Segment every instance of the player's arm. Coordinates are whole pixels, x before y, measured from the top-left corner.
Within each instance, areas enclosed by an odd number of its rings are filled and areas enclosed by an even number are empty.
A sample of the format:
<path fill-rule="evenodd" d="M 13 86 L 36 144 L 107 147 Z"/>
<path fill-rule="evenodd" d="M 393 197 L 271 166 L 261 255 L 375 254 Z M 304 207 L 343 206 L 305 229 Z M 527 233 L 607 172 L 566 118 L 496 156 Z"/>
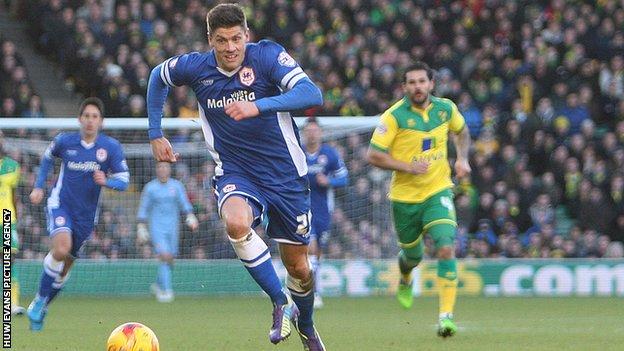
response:
<path fill-rule="evenodd" d="M 229 116 L 236 120 L 253 117 L 266 112 L 290 111 L 303 109 L 324 104 L 321 90 L 312 82 L 304 71 L 290 55 L 286 52 L 284 48 L 276 43 L 266 40 L 259 43 L 261 47 L 258 52 L 264 62 L 262 74 L 266 75 L 271 82 L 279 86 L 284 93 L 276 96 L 262 98 L 254 102 L 237 101 L 226 106 L 225 111 Z"/>
<path fill-rule="evenodd" d="M 334 188 L 347 186 L 349 178 L 348 177 L 348 171 L 343 160 L 340 157 L 334 149 L 334 161 L 332 165 L 331 173 L 329 175 L 329 185 Z"/>
<path fill-rule="evenodd" d="M 12 189 L 13 199 L 12 199 L 15 210 L 15 218 L 20 218 L 18 211 L 18 199 L 17 188 L 19 184 L 20 176 L 21 172 L 20 167 L 21 166 L 17 165 L 14 171 L 9 179 L 9 185 Z"/>
<path fill-rule="evenodd" d="M 111 175 L 107 177 L 103 171 L 98 170 L 94 172 L 94 179 L 97 184 L 118 191 L 124 191 L 128 188 L 130 175 L 126 161 L 120 144 L 116 143 L 112 152 L 111 163 Z"/>
<path fill-rule="evenodd" d="M 188 196 L 184 187 L 182 183 L 178 183 L 178 201 L 183 210 L 186 215 L 185 220 L 186 225 L 193 231 L 197 230 L 198 226 L 198 219 L 194 214 L 192 205 L 189 200 Z"/>
<path fill-rule="evenodd" d="M 62 134 L 59 134 L 51 143 L 45 151 L 41 159 L 38 174 L 32 191 L 29 196 L 30 200 L 33 204 L 40 204 L 45 194 L 45 185 L 49 172 L 54 166 L 54 157 L 59 157 L 61 148 Z"/>
<path fill-rule="evenodd" d="M 452 115 L 449 124 L 449 129 L 454 135 L 453 140 L 457 155 L 457 159 L 454 166 L 457 178 L 462 178 L 468 176 L 471 172 L 471 168 L 469 164 L 469 151 L 471 139 L 468 128 L 466 128 L 465 121 L 455 104 L 453 104 Z"/>
<path fill-rule="evenodd" d="M 414 162 L 410 163 L 395 159 L 388 153 L 398 132 L 398 125 L 394 117 L 390 113 L 386 112 L 382 116 L 379 124 L 373 134 L 367 154 L 367 159 L 370 164 L 379 168 L 389 170 L 414 174 L 425 174 L 428 168 L 428 163 L 424 162 Z"/>
<path fill-rule="evenodd" d="M 149 231 L 147 225 L 148 214 L 151 208 L 152 204 L 152 200 L 151 195 L 149 189 L 149 182 L 143 189 L 140 200 L 137 216 L 137 238 L 142 242 L 146 242 L 149 238 Z"/>
<path fill-rule="evenodd" d="M 255 117 L 262 113 L 268 112 L 285 111 L 290 111 L 308 108 L 314 106 L 323 105 L 323 99 L 320 89 L 307 77 L 295 83 L 292 89 L 280 95 L 260 99 L 254 102 L 240 101 L 233 102 L 225 107 L 225 112 L 231 117 L 236 120 L 241 120 L 247 118 Z"/>
<path fill-rule="evenodd" d="M 154 157 L 157 161 L 176 162 L 179 155 L 174 153 L 170 142 L 163 136 L 163 132 L 161 126 L 161 122 L 163 115 L 163 110 L 169 91 L 169 87 L 181 86 L 186 84 L 187 76 L 185 68 L 186 64 L 190 59 L 190 54 L 186 54 L 178 57 L 172 57 L 154 68 L 151 72 L 148 84 L 147 93 L 147 108 L 149 123 L 148 134 Z"/>

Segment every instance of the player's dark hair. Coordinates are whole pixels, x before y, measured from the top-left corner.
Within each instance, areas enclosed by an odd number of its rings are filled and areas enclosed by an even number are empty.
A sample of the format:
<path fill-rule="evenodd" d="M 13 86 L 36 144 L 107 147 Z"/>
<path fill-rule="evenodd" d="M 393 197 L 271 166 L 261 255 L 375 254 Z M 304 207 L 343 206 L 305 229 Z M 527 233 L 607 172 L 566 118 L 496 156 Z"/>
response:
<path fill-rule="evenodd" d="M 402 83 L 406 83 L 407 77 L 407 73 L 413 71 L 423 70 L 426 71 L 429 80 L 433 80 L 434 71 L 425 63 L 421 61 L 416 61 L 415 63 L 409 66 L 404 70 Z"/>
<path fill-rule="evenodd" d="M 79 110 L 79 116 L 83 115 L 84 110 L 87 106 L 92 105 L 96 107 L 99 111 L 103 119 L 104 115 L 104 106 L 103 101 L 96 97 L 87 97 L 81 104 Z"/>
<path fill-rule="evenodd" d="M 207 15 L 208 33 L 209 34 L 220 28 L 229 28 L 237 26 L 241 26 L 243 29 L 247 29 L 247 21 L 242 7 L 239 4 L 225 3 L 216 6 L 209 11 Z"/>
<path fill-rule="evenodd" d="M 308 118 L 307 118 L 304 124 L 304 128 L 311 124 L 315 124 L 320 127 L 320 125 L 316 117 L 310 117 Z"/>

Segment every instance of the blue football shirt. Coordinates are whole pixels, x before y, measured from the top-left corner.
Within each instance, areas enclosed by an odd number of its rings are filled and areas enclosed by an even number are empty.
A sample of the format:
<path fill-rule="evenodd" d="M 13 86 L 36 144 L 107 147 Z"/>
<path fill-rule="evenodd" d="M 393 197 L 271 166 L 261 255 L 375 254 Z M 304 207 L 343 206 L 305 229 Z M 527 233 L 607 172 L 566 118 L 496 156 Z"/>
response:
<path fill-rule="evenodd" d="M 101 186 L 96 184 L 93 178 L 94 171 L 99 170 L 121 180 L 129 182 L 129 171 L 121 145 L 117 140 L 104 134 L 100 133 L 92 144 L 88 144 L 81 139 L 80 133 L 75 132 L 71 133 L 62 133 L 57 136 L 47 149 L 43 157 L 50 159 L 57 156 L 62 162 L 57 181 L 49 196 L 47 203 L 49 209 L 62 207 L 70 212 L 74 223 L 91 223 L 95 222 L 100 196 Z"/>
<path fill-rule="evenodd" d="M 202 127 L 208 149 L 216 164 L 215 172 L 217 176 L 225 174 L 240 174 L 259 184 L 279 187 L 291 180 L 303 177 L 307 174 L 306 158 L 300 144 L 298 128 L 288 112 L 268 111 L 254 118 L 236 121 L 229 117 L 224 111 L 224 106 L 234 101 L 254 101 L 266 97 L 277 96 L 290 89 L 307 75 L 292 57 L 278 44 L 268 40 L 263 40 L 257 43 L 246 43 L 245 56 L 241 66 L 236 70 L 228 72 L 218 67 L 214 51 L 203 53 L 194 52 L 170 58 L 161 65 L 160 79 L 169 87 L 188 85 L 197 96 Z"/>

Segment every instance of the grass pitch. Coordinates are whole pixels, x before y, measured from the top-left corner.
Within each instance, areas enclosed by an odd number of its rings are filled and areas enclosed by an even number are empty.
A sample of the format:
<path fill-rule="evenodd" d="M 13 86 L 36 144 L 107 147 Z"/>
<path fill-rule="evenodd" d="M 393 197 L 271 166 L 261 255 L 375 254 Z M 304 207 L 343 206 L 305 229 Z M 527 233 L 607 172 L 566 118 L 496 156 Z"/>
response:
<path fill-rule="evenodd" d="M 484 298 L 459 296 L 456 312 L 456 321 L 459 327 L 458 335 L 448 339 L 436 337 L 437 298 L 417 298 L 413 308 L 408 311 L 402 310 L 392 297 L 364 298 L 325 298 L 325 309 L 315 312 L 316 323 L 328 350 L 532 350 L 622 350 L 624 343 L 624 300 L 616 298 Z M 116 326 L 129 321 L 141 322 L 153 329 L 159 338 L 162 351 L 220 351 L 269 350 L 274 351 L 303 350 L 298 336 L 293 335 L 287 341 L 275 346 L 268 341 L 268 332 L 271 322 L 271 308 L 268 299 L 255 297 L 213 298 L 179 298 L 171 304 L 160 304 L 152 299 L 124 298 L 76 298 L 62 296 L 51 305 L 43 331 L 35 334 L 28 331 L 28 317 L 14 317 L 12 325 L 13 349 L 32 351 L 103 351 L 109 334 Z M 30 300 L 24 300 L 26 306 Z"/>

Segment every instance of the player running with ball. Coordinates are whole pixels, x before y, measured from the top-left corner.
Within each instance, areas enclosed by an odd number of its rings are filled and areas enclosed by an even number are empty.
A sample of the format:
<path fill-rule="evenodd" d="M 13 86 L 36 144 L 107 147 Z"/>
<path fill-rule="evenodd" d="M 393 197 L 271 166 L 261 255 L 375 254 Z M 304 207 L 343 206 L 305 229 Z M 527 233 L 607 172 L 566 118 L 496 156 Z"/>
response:
<path fill-rule="evenodd" d="M 268 336 L 272 343 L 279 343 L 291 334 L 291 321 L 297 329 L 306 350 L 325 350 L 312 321 L 314 294 L 314 277 L 307 257 L 310 225 L 310 204 L 306 157 L 300 145 L 298 130 L 288 112 L 322 104 L 321 92 L 292 57 L 280 45 L 265 39 L 257 43 L 248 43 L 249 33 L 243 9 L 236 4 L 219 4 L 207 14 L 208 40 L 213 49 L 205 53 L 195 52 L 173 57 L 163 62 L 152 71 L 148 88 L 149 135 L 154 155 L 158 161 L 176 162 L 176 157 L 168 140 L 163 137 L 161 126 L 162 110 L 170 87 L 186 85 L 192 88 L 199 102 L 199 112 L 207 147 L 216 164 L 214 186 L 218 199 L 218 209 L 233 248 L 251 276 L 273 302 L 273 323 Z M 253 229 L 260 224 L 266 214 L 269 220 L 267 230 L 268 235 L 279 244 L 281 258 L 288 272 L 287 285 L 290 295 L 285 293 L 273 266 L 269 248 Z"/>

